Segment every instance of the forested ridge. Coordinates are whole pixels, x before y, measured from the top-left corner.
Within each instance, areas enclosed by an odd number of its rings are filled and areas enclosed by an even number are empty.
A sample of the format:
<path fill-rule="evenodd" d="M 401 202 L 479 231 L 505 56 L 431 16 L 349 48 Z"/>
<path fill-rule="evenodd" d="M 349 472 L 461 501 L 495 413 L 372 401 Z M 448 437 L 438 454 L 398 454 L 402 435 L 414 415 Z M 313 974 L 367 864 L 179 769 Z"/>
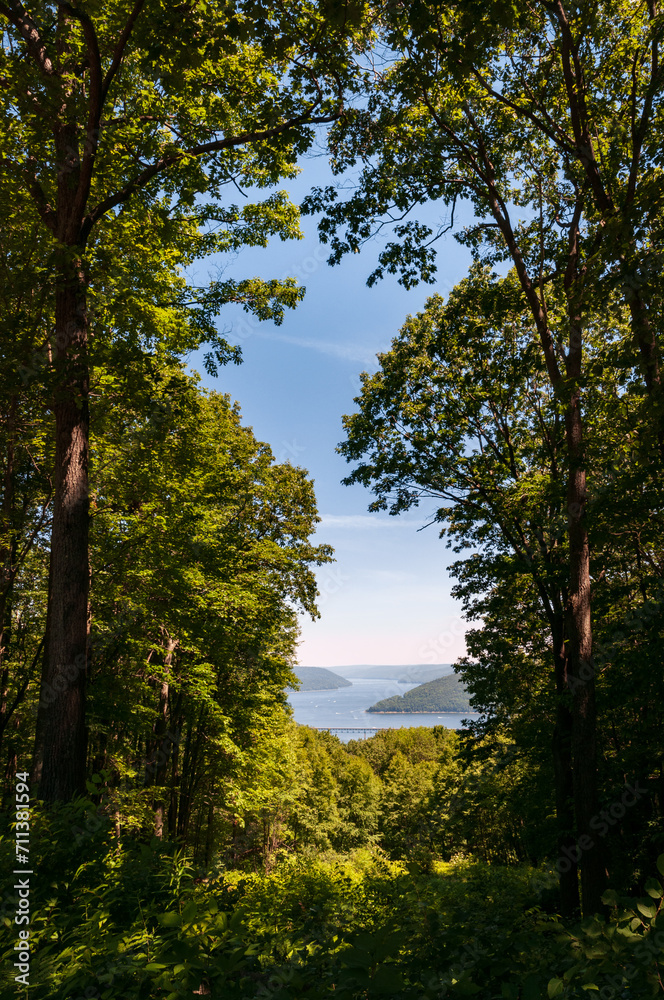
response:
<path fill-rule="evenodd" d="M 649 997 L 663 992 L 664 764 L 664 586 L 662 328 L 664 322 L 663 13 L 656 2 L 419 3 L 186 1 L 7 3 L 0 3 L 3 37 L 0 53 L 0 339 L 0 687 L 2 996 L 97 1000 L 187 997 L 365 1000 L 477 996 L 486 1000 Z M 438 683 L 466 688 L 474 720 L 460 733 L 439 727 L 390 730 L 350 743 L 295 723 L 286 697 L 295 682 L 299 615 L 318 616 L 316 570 L 335 555 L 314 533 L 320 521 L 311 477 L 255 437 L 231 396 L 204 388 L 188 362 L 199 349 L 210 378 L 243 358 L 223 334 L 225 305 L 239 305 L 258 321 L 280 323 L 306 292 L 293 278 L 191 278 L 200 262 L 242 260 L 242 249 L 299 237 L 301 211 L 314 215 L 331 264 L 361 252 L 370 286 L 384 278 L 435 286 L 423 311 L 407 318 L 362 384 L 338 450 L 351 464 L 346 481 L 373 491 L 372 511 L 419 512 L 450 552 L 453 591 L 469 624 L 466 653 Z M 474 265 L 445 298 L 436 292 L 436 242 L 447 232 L 471 251 Z M 284 190 L 308 152 L 325 148 L 334 178 L 295 206 Z M 428 202 L 440 203 L 440 228 L 417 218 Z"/>
<path fill-rule="evenodd" d="M 397 712 L 450 712 L 454 713 L 468 711 L 470 704 L 469 699 L 463 685 L 457 676 L 449 675 L 421 684 L 402 695 L 398 695 L 379 701 L 366 710 L 374 713 Z"/>
<path fill-rule="evenodd" d="M 333 671 L 324 668 L 312 667 L 297 667 L 296 674 L 299 684 L 298 689 L 304 691 L 337 689 L 341 687 L 351 686 L 351 682 Z"/>

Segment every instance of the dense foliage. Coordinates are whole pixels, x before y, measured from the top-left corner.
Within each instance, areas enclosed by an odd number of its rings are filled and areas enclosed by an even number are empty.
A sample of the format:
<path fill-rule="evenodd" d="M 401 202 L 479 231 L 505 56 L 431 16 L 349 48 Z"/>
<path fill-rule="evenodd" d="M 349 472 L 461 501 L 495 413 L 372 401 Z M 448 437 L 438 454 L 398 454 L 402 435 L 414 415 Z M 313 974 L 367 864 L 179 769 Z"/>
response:
<path fill-rule="evenodd" d="M 208 0 L 53 3 L 0 2 L 0 338 L 0 742 L 2 795 L 2 991 L 55 1000 L 188 997 L 367 1000 L 390 995 L 409 1000 L 476 995 L 485 1000 L 599 997 L 640 1000 L 663 991 L 664 709 L 662 282 L 663 12 L 654 0 L 408 3 Z M 291 278 L 189 279 L 194 262 L 300 235 L 298 209 L 280 190 L 325 124 L 333 171 L 345 178 L 307 198 L 335 261 L 390 228 L 369 283 L 393 273 L 407 286 L 435 279 L 434 243 L 448 228 L 473 253 L 473 268 L 445 299 L 436 294 L 403 328 L 364 383 L 340 450 L 355 465 L 347 478 L 375 491 L 374 507 L 396 515 L 422 504 L 454 552 L 454 591 L 472 628 L 455 672 L 375 710 L 465 710 L 462 687 L 478 717 L 461 733 L 439 727 L 390 730 L 350 743 L 294 723 L 289 707 L 300 614 L 317 615 L 314 568 L 333 558 L 329 546 L 311 541 L 318 519 L 311 478 L 258 442 L 229 397 L 202 389 L 185 360 L 202 346 L 208 374 L 241 357 L 218 330 L 218 314 L 228 302 L 276 323 L 305 293 Z M 436 232 L 414 216 L 425 201 L 442 201 L 448 216 Z M 15 864 L 32 867 L 29 934 L 16 919 L 28 904 Z M 16 773 L 26 789 L 29 769 L 32 799 L 14 811 Z M 15 978 L 15 956 L 31 953 L 30 983 Z M 31 815 L 29 859 L 13 842 Z M 473 208 L 469 226 L 457 229 L 459 207 Z"/>
<path fill-rule="evenodd" d="M 454 590 L 472 626 L 466 637 L 468 653 L 455 667 L 469 690 L 472 708 L 481 714 L 471 725 L 476 735 L 506 734 L 526 759 L 555 786 L 559 856 L 572 873 L 576 851 L 569 805 L 573 775 L 569 749 L 569 704 L 574 688 L 560 662 L 567 629 L 569 546 L 566 536 L 566 458 L 559 397 L 548 386 L 533 327 L 514 273 L 501 278 L 479 265 L 445 300 L 435 295 L 420 315 L 408 319 L 373 376 L 365 376 L 357 412 L 346 418 L 347 438 L 340 450 L 357 464 L 347 481 L 369 485 L 377 496 L 372 508 L 388 508 L 393 515 L 423 505 L 457 557 L 450 568 L 457 580 Z M 593 373 L 585 385 L 588 488 L 586 523 L 592 553 L 593 585 L 594 679 L 596 683 L 599 799 L 591 828 L 593 841 L 601 845 L 604 866 L 620 883 L 652 865 L 662 847 L 660 777 L 651 766 L 664 752 L 658 706 L 662 700 L 661 520 L 653 515 L 661 507 L 661 469 L 631 444 L 641 397 L 638 377 L 624 365 L 626 325 L 617 306 L 608 329 L 604 312 L 589 318 L 588 364 Z M 599 817 L 626 795 L 632 804 L 620 824 L 605 826 Z M 635 801 L 627 790 L 636 785 L 642 792 Z"/>
<path fill-rule="evenodd" d="M 512 754 L 494 760 L 493 777 L 468 770 L 455 735 L 442 729 L 390 730 L 344 748 L 334 737 L 291 725 L 288 737 L 292 755 L 288 781 L 259 812 L 246 811 L 239 839 L 227 821 L 210 860 L 172 843 L 120 833 L 95 796 L 33 815 L 35 880 L 31 929 L 31 995 L 37 998 L 181 998 L 198 991 L 216 998 L 272 997 L 287 1000 L 332 996 L 355 1000 L 375 1000 L 383 996 L 430 998 L 477 995 L 488 1000 L 585 997 L 590 988 L 604 998 L 646 998 L 658 987 L 658 963 L 664 959 L 664 943 L 658 921 L 663 895 L 659 879 L 650 876 L 640 897 L 607 894 L 611 921 L 596 918 L 565 926 L 555 912 L 556 874 L 548 864 L 525 860 L 516 829 L 508 830 L 501 806 L 520 769 Z M 13 988 L 12 941 L 3 950 L 2 990 Z M 0 916 L 9 924 L 17 896 L 7 884 Z M 0 843 L 2 865 L 11 864 L 12 838 L 6 835 Z M 486 857 L 502 845 L 507 852 L 502 858 Z M 272 839 L 263 840 L 266 821 L 272 827 Z"/>
<path fill-rule="evenodd" d="M 319 189 L 307 200 L 311 212 L 324 211 L 318 227 L 336 262 L 380 233 L 384 238 L 370 283 L 391 272 L 407 287 L 436 278 L 435 242 L 448 231 L 471 252 L 480 269 L 510 271 L 518 314 L 516 328 L 499 294 L 497 315 L 476 281 L 466 317 L 462 295 L 451 295 L 442 327 L 443 380 L 425 379 L 423 397 L 446 415 L 440 426 L 418 412 L 416 378 L 403 423 L 413 423 L 398 446 L 399 426 L 370 427 L 385 401 L 378 379 L 365 387 L 361 416 L 352 425 L 349 457 L 360 458 L 365 445 L 371 457 L 358 479 L 367 482 L 375 471 L 379 495 L 391 475 L 398 505 L 411 504 L 413 474 L 399 459 L 412 448 L 416 465 L 430 464 L 414 487 L 451 497 L 455 508 L 477 516 L 478 558 L 493 547 L 495 534 L 536 574 L 534 599 L 548 619 L 556 690 L 554 747 L 560 850 L 587 845 L 579 854 L 583 908 L 599 910 L 607 866 L 592 827 L 603 797 L 599 653 L 606 640 L 601 632 L 612 617 L 596 583 L 625 585 L 623 559 L 606 567 L 592 519 L 601 503 L 614 538 L 631 536 L 627 558 L 652 578 L 635 602 L 648 604 L 661 575 L 661 547 L 649 534 L 662 512 L 663 402 L 661 370 L 662 284 L 662 11 L 657 3 L 587 2 L 479 3 L 463 0 L 422 3 L 377 5 L 379 46 L 366 99 L 332 127 L 329 145 L 334 171 L 353 174 L 354 182 Z M 511 433 L 527 450 L 527 424 L 531 424 L 544 498 L 531 474 L 523 492 L 520 456 L 512 456 Z M 452 475 L 451 490 L 432 459 L 447 444 L 459 458 L 463 476 Z M 570 913 L 578 906 L 576 872 L 562 876 L 563 907 Z M 473 581 L 474 590 L 489 591 L 503 570 L 497 565 Z M 483 351 L 488 365 L 482 393 L 473 395 L 472 378 Z M 437 227 L 418 217 L 419 208 L 428 201 L 440 203 Z M 482 453 L 464 462 L 467 439 L 477 440 Z M 615 475 L 616 458 L 626 459 L 626 481 Z M 463 390 L 457 409 L 448 393 L 454 384 Z M 514 407 L 507 392 L 516 374 L 519 384 Z M 520 596 L 503 592 L 507 607 L 519 606 Z M 487 518 L 496 476 L 498 503 Z M 598 439 L 596 420 L 608 416 L 604 434 Z M 639 541 L 642 532 L 650 552 L 644 560 Z M 552 529 L 561 531 L 552 553 Z M 654 647 L 660 631 L 655 626 L 649 646 Z M 385 409 L 400 410 L 402 397 Z M 479 493 L 483 513 L 472 506 Z"/>

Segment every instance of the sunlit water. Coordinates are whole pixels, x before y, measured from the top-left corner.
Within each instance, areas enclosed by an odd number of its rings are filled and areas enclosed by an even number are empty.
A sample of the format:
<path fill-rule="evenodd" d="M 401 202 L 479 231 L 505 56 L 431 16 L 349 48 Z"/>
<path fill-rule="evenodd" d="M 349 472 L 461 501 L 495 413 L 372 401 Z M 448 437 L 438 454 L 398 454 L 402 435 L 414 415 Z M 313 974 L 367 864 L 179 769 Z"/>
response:
<path fill-rule="evenodd" d="M 401 714 L 387 715 L 367 713 L 366 709 L 380 700 L 401 694 L 419 685 L 415 683 L 402 683 L 388 679 L 378 679 L 352 678 L 352 686 L 333 690 L 305 692 L 289 692 L 289 701 L 293 708 L 295 720 L 299 723 L 318 728 L 334 727 L 345 728 L 396 728 L 440 725 L 453 729 L 460 729 L 463 718 L 472 717 L 472 713 L 422 714 Z M 343 742 L 362 737 L 361 733 L 342 733 L 337 734 Z"/>

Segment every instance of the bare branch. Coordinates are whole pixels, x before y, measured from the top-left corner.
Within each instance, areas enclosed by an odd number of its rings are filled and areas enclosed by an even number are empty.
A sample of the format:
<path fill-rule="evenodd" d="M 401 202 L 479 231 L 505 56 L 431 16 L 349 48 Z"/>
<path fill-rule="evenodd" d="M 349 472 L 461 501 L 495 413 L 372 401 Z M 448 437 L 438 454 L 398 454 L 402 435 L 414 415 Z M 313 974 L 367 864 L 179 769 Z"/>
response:
<path fill-rule="evenodd" d="M 122 32 L 116 44 L 111 64 L 103 81 L 101 92 L 101 97 L 102 103 L 104 102 L 111 84 L 121 65 L 125 50 L 133 29 L 135 23 L 144 5 L 145 0 L 136 0 L 133 8 Z"/>

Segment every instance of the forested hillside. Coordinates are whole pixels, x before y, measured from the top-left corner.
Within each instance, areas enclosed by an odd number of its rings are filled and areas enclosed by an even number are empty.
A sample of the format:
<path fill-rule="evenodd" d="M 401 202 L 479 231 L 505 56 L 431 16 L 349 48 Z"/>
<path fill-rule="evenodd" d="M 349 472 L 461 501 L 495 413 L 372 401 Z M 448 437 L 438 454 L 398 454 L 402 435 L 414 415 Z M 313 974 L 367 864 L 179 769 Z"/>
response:
<path fill-rule="evenodd" d="M 179 1000 L 184 997 L 364 1000 L 476 996 L 484 1000 L 641 1000 L 664 992 L 664 522 L 664 399 L 661 346 L 664 317 L 664 11 L 653 1 L 378 3 L 350 0 L 64 2 L 0 2 L 0 344 L 0 730 L 1 994 L 37 1000 Z M 371 510 L 422 519 L 441 569 L 470 629 L 454 672 L 405 696 L 409 707 L 463 686 L 475 717 L 462 733 L 438 727 L 390 730 L 350 743 L 295 723 L 289 705 L 302 616 L 319 617 L 316 570 L 332 561 L 309 473 L 257 438 L 229 394 L 202 388 L 198 364 L 211 380 L 243 354 L 224 334 L 229 305 L 277 326 L 306 293 L 292 276 L 255 276 L 241 251 L 300 238 L 300 212 L 312 214 L 332 266 L 360 253 L 370 288 L 382 279 L 440 284 L 417 315 L 397 317 L 347 416 L 338 452 L 351 464 L 345 482 L 372 491 Z M 296 205 L 286 191 L 309 156 L 325 152 L 331 176 Z M 473 257 L 466 276 L 453 287 L 436 270 L 441 238 L 456 239 Z M 301 390 L 315 412 L 322 389 L 312 382 Z M 444 644 L 422 647 L 421 660 L 448 656 Z M 402 679 L 432 664 L 393 668 Z M 282 407 L 285 388 L 274 374 L 273 393 Z M 417 594 L 420 579 L 393 573 Z"/>
<path fill-rule="evenodd" d="M 197 818 L 180 839 L 150 836 L 151 816 L 135 796 L 121 799 L 120 811 L 108 809 L 107 773 L 92 776 L 89 796 L 51 810 L 33 809 L 33 866 L 42 876 L 33 885 L 31 992 L 37 1000 L 96 994 L 112 998 L 181 997 L 202 990 L 221 998 L 346 996 L 478 995 L 478 983 L 490 983 L 491 996 L 519 996 L 526 981 L 533 996 L 545 996 L 560 980 L 568 996 L 583 996 L 588 982 L 610 983 L 624 968 L 632 969 L 628 982 L 645 997 L 657 979 L 660 948 L 651 943 L 662 898 L 659 880 L 649 877 L 646 895 L 633 899 L 609 896 L 614 923 L 588 919 L 581 929 L 565 930 L 556 914 L 558 900 L 552 782 L 535 760 L 527 761 L 508 738 L 460 736 L 442 727 L 388 730 L 343 746 L 336 737 L 285 721 L 278 732 L 262 729 L 259 757 L 253 756 L 253 787 L 248 771 L 234 779 L 224 806 Z M 1 983 L 7 995 L 13 987 L 12 944 L 7 942 Z M 633 803 L 622 832 L 638 830 L 644 802 Z M 13 843 L 4 839 L 2 864 L 12 864 Z M 7 894 L 2 915 L 9 921 L 15 902 Z"/>
<path fill-rule="evenodd" d="M 294 669 L 299 682 L 299 690 L 303 691 L 326 690 L 333 690 L 338 688 L 351 686 L 351 682 L 330 670 L 318 667 L 303 667 L 299 666 Z"/>
<path fill-rule="evenodd" d="M 357 665 L 347 666 L 336 668 L 349 678 L 365 678 L 392 679 L 404 683 L 422 683 L 452 672 L 452 664 L 428 664 L 380 665 Z"/>
<path fill-rule="evenodd" d="M 429 713 L 448 712 L 457 713 L 468 711 L 470 704 L 469 698 L 462 681 L 455 675 L 449 675 L 425 683 L 404 693 L 380 701 L 367 709 L 370 713 Z"/>

